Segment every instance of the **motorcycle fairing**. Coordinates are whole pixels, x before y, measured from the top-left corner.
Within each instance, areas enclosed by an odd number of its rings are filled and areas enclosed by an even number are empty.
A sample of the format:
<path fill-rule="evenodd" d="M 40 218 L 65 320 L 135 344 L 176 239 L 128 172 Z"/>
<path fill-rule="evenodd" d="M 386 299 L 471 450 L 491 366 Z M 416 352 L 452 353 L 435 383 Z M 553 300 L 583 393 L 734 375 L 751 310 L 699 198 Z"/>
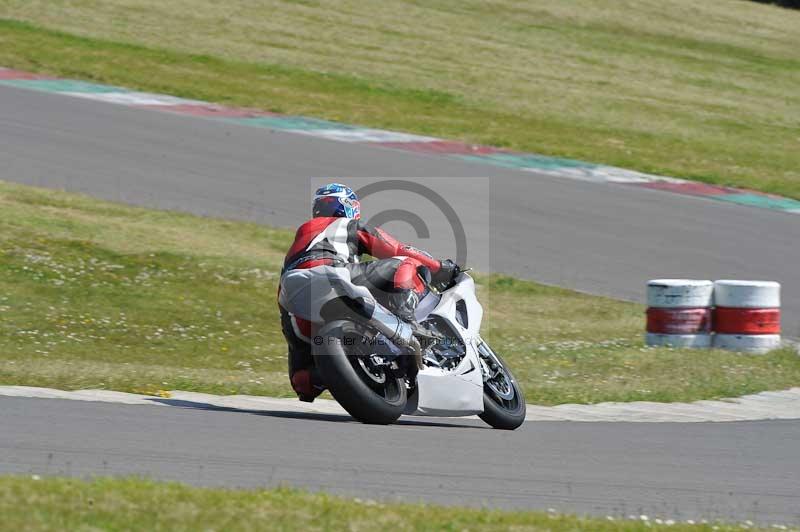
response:
<path fill-rule="evenodd" d="M 473 279 L 466 274 L 461 274 L 455 286 L 449 289 L 442 294 L 438 303 L 430 314 L 439 316 L 447 321 L 461 338 L 466 348 L 466 355 L 455 369 L 449 370 L 428 366 L 417 374 L 417 391 L 410 399 L 406 412 L 411 415 L 452 417 L 475 415 L 483 412 L 483 380 L 481 366 L 477 348 L 482 317 L 482 308 L 475 295 L 475 287 Z M 463 327 L 456 318 L 457 310 L 456 306 L 462 299 L 465 304 L 468 317 L 467 328 Z"/>

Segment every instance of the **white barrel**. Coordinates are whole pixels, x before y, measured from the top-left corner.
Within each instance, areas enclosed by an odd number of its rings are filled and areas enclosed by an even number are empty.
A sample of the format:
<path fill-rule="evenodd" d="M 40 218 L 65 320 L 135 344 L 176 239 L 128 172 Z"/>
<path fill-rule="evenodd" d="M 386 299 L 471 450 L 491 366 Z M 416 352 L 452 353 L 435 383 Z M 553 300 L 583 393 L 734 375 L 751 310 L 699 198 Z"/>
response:
<path fill-rule="evenodd" d="M 704 308 L 713 306 L 713 297 L 714 283 L 708 280 L 673 279 L 656 279 L 648 282 L 647 291 L 647 306 L 654 308 Z"/>
<path fill-rule="evenodd" d="M 768 281 L 734 280 L 719 280 L 714 283 L 714 302 L 717 307 L 738 308 L 780 308 L 780 283 Z"/>
<path fill-rule="evenodd" d="M 715 284 L 715 305 L 714 326 L 715 334 L 713 347 L 756 354 L 764 353 L 781 346 L 780 325 L 780 283 L 770 281 L 738 280 L 717 280 Z"/>
<path fill-rule="evenodd" d="M 723 349 L 738 351 L 755 354 L 763 354 L 781 346 L 781 338 L 780 334 L 752 335 L 720 334 L 714 334 L 713 343 L 713 347 Z"/>
<path fill-rule="evenodd" d="M 712 336 L 709 334 L 668 334 L 646 333 L 646 344 L 649 346 L 667 346 L 679 348 L 709 348 L 712 343 Z"/>
<path fill-rule="evenodd" d="M 710 324 L 713 299 L 713 282 L 709 280 L 671 279 L 656 279 L 648 282 L 647 291 L 648 318 L 647 323 L 646 344 L 652 346 L 669 346 L 683 348 L 707 348 L 711 346 Z"/>

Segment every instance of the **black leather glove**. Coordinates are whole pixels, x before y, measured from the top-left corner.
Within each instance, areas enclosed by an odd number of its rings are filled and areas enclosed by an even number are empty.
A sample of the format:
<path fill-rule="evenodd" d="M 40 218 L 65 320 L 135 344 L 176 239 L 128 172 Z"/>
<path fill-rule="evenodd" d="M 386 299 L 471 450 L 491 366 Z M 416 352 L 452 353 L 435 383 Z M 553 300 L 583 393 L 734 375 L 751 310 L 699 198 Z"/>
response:
<path fill-rule="evenodd" d="M 449 259 L 440 261 L 440 269 L 432 275 L 432 284 L 439 292 L 451 287 L 456 277 L 460 274 L 461 270 L 459 266 L 453 261 Z"/>

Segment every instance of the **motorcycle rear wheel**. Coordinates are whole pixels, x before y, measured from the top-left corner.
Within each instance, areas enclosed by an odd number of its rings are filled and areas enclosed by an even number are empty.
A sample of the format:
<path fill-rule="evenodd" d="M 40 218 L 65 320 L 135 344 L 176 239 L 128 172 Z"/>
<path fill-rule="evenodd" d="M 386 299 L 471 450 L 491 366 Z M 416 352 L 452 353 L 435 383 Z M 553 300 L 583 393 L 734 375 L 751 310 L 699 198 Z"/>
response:
<path fill-rule="evenodd" d="M 315 364 L 322 378 L 332 395 L 351 416 L 362 423 L 387 425 L 395 422 L 403 413 L 407 400 L 407 391 L 404 379 L 387 372 L 370 367 L 357 352 L 361 336 L 353 323 L 345 320 L 337 320 L 326 324 L 319 330 L 315 339 L 314 356 Z"/>

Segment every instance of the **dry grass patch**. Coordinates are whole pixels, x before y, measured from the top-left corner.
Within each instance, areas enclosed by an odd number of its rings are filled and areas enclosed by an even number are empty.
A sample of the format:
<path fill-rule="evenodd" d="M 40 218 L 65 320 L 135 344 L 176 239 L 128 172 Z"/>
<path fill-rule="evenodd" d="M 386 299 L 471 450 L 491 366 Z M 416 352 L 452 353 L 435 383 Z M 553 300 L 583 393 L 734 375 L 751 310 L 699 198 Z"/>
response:
<path fill-rule="evenodd" d="M 631 3 L 608 0 L 546 0 L 533 3 L 514 0 L 425 1 L 337 0 L 323 2 L 178 0 L 169 2 L 150 0 L 5 0 L 0 3 L 0 17 L 29 22 L 36 27 L 0 25 L 0 63 L 196 97 L 513 147 L 520 149 L 765 190 L 800 198 L 800 151 L 797 131 L 800 127 L 800 33 L 800 13 L 740 0 L 711 2 L 643 0 Z M 83 40 L 41 31 L 40 27 L 80 36 Z M 104 53 L 116 60 L 99 60 Z"/>

